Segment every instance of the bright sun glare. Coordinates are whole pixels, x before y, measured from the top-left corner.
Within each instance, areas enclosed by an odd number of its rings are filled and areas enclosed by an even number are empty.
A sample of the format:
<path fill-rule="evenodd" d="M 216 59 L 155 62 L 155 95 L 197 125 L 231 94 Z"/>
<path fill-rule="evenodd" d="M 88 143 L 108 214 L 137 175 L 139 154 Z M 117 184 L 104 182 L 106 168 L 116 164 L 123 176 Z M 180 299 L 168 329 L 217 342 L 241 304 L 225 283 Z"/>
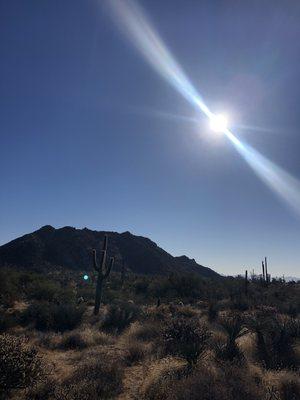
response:
<path fill-rule="evenodd" d="M 228 120 L 226 115 L 222 114 L 218 114 L 216 115 L 212 115 L 210 118 L 210 129 L 215 132 L 221 133 L 227 130 L 228 126 Z"/>

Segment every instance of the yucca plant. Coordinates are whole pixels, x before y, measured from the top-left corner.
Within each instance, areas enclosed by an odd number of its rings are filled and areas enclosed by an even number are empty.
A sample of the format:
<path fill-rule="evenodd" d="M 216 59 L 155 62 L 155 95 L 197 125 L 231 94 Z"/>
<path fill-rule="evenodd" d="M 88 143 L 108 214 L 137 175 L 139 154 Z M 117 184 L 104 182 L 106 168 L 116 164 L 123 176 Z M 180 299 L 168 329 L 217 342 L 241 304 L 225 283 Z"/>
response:
<path fill-rule="evenodd" d="M 238 360 L 242 360 L 243 356 L 238 347 L 236 340 L 246 334 L 247 330 L 240 315 L 236 313 L 231 313 L 226 315 L 219 318 L 219 323 L 223 328 L 227 335 L 227 339 L 225 345 L 219 346 L 216 350 L 217 356 L 225 360 L 233 361 L 234 359 Z"/>
<path fill-rule="evenodd" d="M 298 321 L 288 317 L 282 317 L 278 315 L 269 316 L 265 316 L 264 313 L 259 312 L 251 315 L 247 324 L 252 331 L 256 333 L 256 353 L 258 358 L 266 369 L 282 369 L 286 368 L 295 369 L 299 367 L 299 359 L 298 359 L 294 348 L 296 339 L 299 339 L 299 323 Z"/>

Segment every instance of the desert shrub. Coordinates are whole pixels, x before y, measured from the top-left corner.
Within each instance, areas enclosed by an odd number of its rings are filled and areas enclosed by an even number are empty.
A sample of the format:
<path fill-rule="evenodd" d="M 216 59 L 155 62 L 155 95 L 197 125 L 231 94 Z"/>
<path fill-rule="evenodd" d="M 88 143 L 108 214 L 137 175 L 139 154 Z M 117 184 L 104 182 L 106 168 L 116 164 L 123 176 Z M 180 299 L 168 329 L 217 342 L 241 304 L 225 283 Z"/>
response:
<path fill-rule="evenodd" d="M 76 291 L 73 288 L 69 287 L 62 287 L 58 292 L 55 297 L 55 302 L 59 304 L 75 304 L 77 301 Z"/>
<path fill-rule="evenodd" d="M 216 355 L 220 359 L 231 361 L 236 360 L 243 360 L 243 356 L 238 347 L 236 340 L 242 336 L 247 332 L 244 327 L 242 319 L 240 315 L 236 313 L 231 313 L 219 318 L 219 323 L 223 328 L 227 335 L 227 339 L 225 344 L 221 342 L 215 346 Z"/>
<path fill-rule="evenodd" d="M 265 313 L 259 312 L 261 313 L 252 314 L 248 319 L 248 325 L 256 334 L 256 355 L 266 369 L 282 369 L 287 368 L 294 369 L 299 367 L 299 359 L 294 349 L 295 339 L 299 338 L 299 327 L 298 322 L 287 317 L 283 318 L 276 315 L 265 315 Z"/>
<path fill-rule="evenodd" d="M 299 339 L 300 337 L 300 320 L 298 319 L 291 318 L 287 318 L 285 319 L 287 328 L 289 332 L 289 333 L 293 339 Z"/>
<path fill-rule="evenodd" d="M 297 379 L 282 379 L 280 383 L 279 392 L 282 400 L 299 400 L 300 398 L 300 383 L 299 379 L 295 378 Z"/>
<path fill-rule="evenodd" d="M 201 326 L 197 320 L 180 318 L 172 320 L 166 327 L 162 336 L 164 351 L 168 354 L 183 357 L 191 365 L 196 363 L 199 357 L 203 356 L 207 348 L 209 339 L 211 335 L 207 327 L 203 325 Z"/>
<path fill-rule="evenodd" d="M 182 377 L 186 377 L 187 373 L 187 367 L 178 360 L 171 357 L 168 357 L 157 361 L 148 371 L 143 384 L 140 390 L 142 400 L 167 400 L 172 399 L 172 394 L 170 393 L 172 386 L 176 384 Z"/>
<path fill-rule="evenodd" d="M 57 398 L 68 400 L 84 400 L 105 399 L 111 399 L 121 392 L 122 386 L 123 370 L 121 365 L 117 361 L 113 361 L 107 356 L 103 354 L 99 354 L 97 359 L 93 359 L 82 364 L 75 372 L 73 376 L 64 383 L 57 394 Z"/>
<path fill-rule="evenodd" d="M 0 394 L 4 395 L 9 393 L 13 389 L 17 389 L 26 388 L 31 385 L 35 384 L 38 380 L 42 378 L 43 374 L 42 362 L 36 349 L 28 345 L 26 339 L 20 337 L 16 337 L 6 334 L 0 335 Z"/>
<path fill-rule="evenodd" d="M 136 280 L 134 283 L 134 289 L 135 293 L 139 295 L 139 294 L 143 294 L 144 295 L 148 290 L 149 285 L 149 281 L 148 281 L 147 277 L 141 277 L 137 279 Z"/>
<path fill-rule="evenodd" d="M 133 322 L 137 320 L 141 313 L 141 311 L 139 307 L 133 303 L 129 302 L 116 302 L 108 306 L 107 312 L 104 317 L 102 324 L 102 328 L 106 330 L 116 332 L 114 333 L 119 333 L 129 326 Z"/>
<path fill-rule="evenodd" d="M 187 305 L 183 305 L 175 308 L 175 313 L 178 317 L 193 318 L 199 315 L 199 312 L 192 307 Z"/>
<path fill-rule="evenodd" d="M 0 311 L 0 333 L 3 333 L 7 331 L 11 328 L 16 324 L 16 321 L 13 315 Z"/>
<path fill-rule="evenodd" d="M 77 289 L 77 294 L 78 298 L 83 298 L 85 302 L 86 301 L 91 302 L 93 305 L 94 303 L 95 293 L 95 289 L 93 285 L 91 284 L 89 285 L 83 286 L 79 286 Z"/>
<path fill-rule="evenodd" d="M 63 400 L 63 397 L 59 397 L 60 393 L 59 386 L 58 382 L 56 381 L 52 378 L 47 377 L 47 378 L 43 380 L 37 384 L 29 388 L 26 392 L 25 396 L 25 400 Z"/>
<path fill-rule="evenodd" d="M 19 281 L 19 274 L 15 271 L 8 268 L 1 268 L 0 271 L 0 305 L 5 306 L 3 307 L 8 307 L 12 306 L 14 302 L 20 298 Z"/>
<path fill-rule="evenodd" d="M 171 310 L 170 309 L 170 305 L 166 305 L 164 304 L 159 307 L 148 307 L 143 314 L 143 324 L 146 320 L 147 321 L 151 323 L 164 323 L 171 318 L 172 314 Z"/>
<path fill-rule="evenodd" d="M 232 310 L 243 311 L 247 311 L 249 308 L 249 300 L 243 295 L 236 295 L 238 296 L 233 296 L 233 297 L 230 303 L 230 307 Z"/>
<path fill-rule="evenodd" d="M 60 286 L 56 282 L 44 279 L 39 279 L 41 280 L 35 280 L 28 285 L 27 294 L 28 298 L 43 301 L 51 301 L 55 300 L 57 294 L 60 290 Z"/>
<path fill-rule="evenodd" d="M 297 318 L 297 317 L 299 313 L 299 305 L 291 303 L 289 305 L 288 303 L 283 311 L 283 312 L 292 318 Z"/>
<path fill-rule="evenodd" d="M 38 345 L 45 348 L 53 350 L 54 349 L 56 349 L 60 347 L 62 340 L 62 336 L 60 333 L 48 332 L 39 332 L 38 339 Z"/>
<path fill-rule="evenodd" d="M 112 344 L 113 341 L 111 337 L 103 332 L 98 332 L 100 331 L 90 329 L 87 327 L 82 329 L 78 329 L 74 331 L 69 332 L 65 332 L 62 336 L 59 347 L 63 349 L 81 349 L 97 345 L 105 345 Z"/>
<path fill-rule="evenodd" d="M 30 390 L 27 395 L 26 400 L 78 400 L 115 399 L 122 389 L 123 370 L 121 365 L 117 361 L 113 361 L 107 356 L 99 353 L 97 359 L 92 359 L 83 363 L 75 372 L 71 377 L 61 383 L 50 380 Z"/>
<path fill-rule="evenodd" d="M 142 323 L 138 322 L 133 323 L 130 327 L 129 330 L 128 334 L 134 339 L 142 341 L 150 341 L 155 339 L 159 337 L 162 329 L 160 324 L 155 321 L 151 322 L 152 321 L 143 321 Z"/>
<path fill-rule="evenodd" d="M 80 332 L 72 332 L 65 335 L 62 339 L 62 341 L 60 347 L 66 350 L 73 349 L 83 349 L 87 347 L 88 343 Z"/>
<path fill-rule="evenodd" d="M 252 377 L 248 370 L 235 367 L 228 363 L 223 369 L 216 369 L 208 365 L 204 365 L 199 368 L 194 368 L 189 374 L 181 373 L 177 370 L 168 370 L 164 371 L 147 385 L 143 395 L 143 399 L 148 400 L 187 400 L 235 400 L 239 399 L 248 400 L 256 400 L 265 398 L 266 391 L 261 381 L 258 377 Z"/>
<path fill-rule="evenodd" d="M 136 363 L 144 359 L 147 353 L 147 348 L 146 344 L 140 342 L 131 338 L 127 340 L 125 348 L 126 348 L 126 353 L 125 360 L 128 365 L 131 365 Z"/>
<path fill-rule="evenodd" d="M 84 310 L 82 307 L 78 307 L 72 304 L 61 304 L 61 305 L 49 303 L 35 303 L 31 305 L 25 310 L 21 318 L 21 320 L 24 324 L 33 323 L 36 329 L 42 331 L 52 330 L 59 332 L 63 332 L 67 330 L 71 330 L 75 328 L 81 323 Z"/>
<path fill-rule="evenodd" d="M 218 303 L 212 301 L 210 302 L 209 303 L 207 313 L 208 315 L 208 319 L 210 322 L 215 321 L 218 316 L 219 309 L 218 304 Z"/>

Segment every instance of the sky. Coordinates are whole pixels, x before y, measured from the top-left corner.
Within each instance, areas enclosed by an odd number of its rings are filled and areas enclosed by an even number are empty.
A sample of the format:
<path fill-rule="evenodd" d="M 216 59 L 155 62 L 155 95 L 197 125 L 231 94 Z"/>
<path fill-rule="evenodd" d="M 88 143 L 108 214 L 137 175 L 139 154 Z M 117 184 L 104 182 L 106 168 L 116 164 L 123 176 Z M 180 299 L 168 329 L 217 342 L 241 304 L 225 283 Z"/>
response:
<path fill-rule="evenodd" d="M 131 233 L 148 237 L 173 255 L 186 255 L 223 274 L 240 274 L 246 269 L 260 271 L 261 260 L 267 255 L 271 274 L 300 276 L 300 216 L 257 176 L 226 136 L 212 132 L 206 116 L 194 107 L 165 79 L 153 68 L 120 27 L 109 11 L 109 0 L 2 0 L 0 7 L 0 245 L 47 224 L 57 227 L 69 226 Z M 212 111 L 228 113 L 231 130 L 242 143 L 246 143 L 300 181 L 300 91 L 299 78 L 300 50 L 300 3 L 296 1 L 234 0 L 139 0 L 139 5 L 159 36 Z"/>

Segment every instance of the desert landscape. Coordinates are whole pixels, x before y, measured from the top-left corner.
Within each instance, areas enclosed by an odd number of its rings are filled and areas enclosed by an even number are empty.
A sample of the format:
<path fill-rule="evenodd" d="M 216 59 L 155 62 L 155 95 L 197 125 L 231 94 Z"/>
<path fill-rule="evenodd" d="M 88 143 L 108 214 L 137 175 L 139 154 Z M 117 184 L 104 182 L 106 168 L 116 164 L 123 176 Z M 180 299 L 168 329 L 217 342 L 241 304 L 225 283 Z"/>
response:
<path fill-rule="evenodd" d="M 0 0 L 0 400 L 300 400 L 300 111 L 300 0 Z"/>
<path fill-rule="evenodd" d="M 132 235 L 81 230 L 68 227 L 57 229 L 48 226 L 0 247 L 0 294 L 1 307 L 0 322 L 0 345 L 1 398 L 22 399 L 153 399 L 203 399 L 207 400 L 264 399 L 297 400 L 300 395 L 299 369 L 300 353 L 300 283 L 263 275 L 224 277 L 207 268 L 194 266 L 193 272 L 182 271 L 188 266 L 173 263 L 173 271 L 156 269 L 165 256 L 173 262 L 172 257 L 148 239 Z M 100 309 L 96 316 L 94 310 L 98 271 L 94 269 L 91 246 L 94 242 L 102 255 L 107 252 L 119 261 L 103 280 Z M 90 252 L 90 262 L 85 270 L 80 268 L 80 263 Z M 148 274 L 139 272 L 139 267 L 144 273 L 143 258 L 148 260 Z M 12 253 L 15 258 L 15 265 L 7 265 Z M 106 255 L 106 265 L 102 264 L 104 273 L 109 266 Z M 64 266 L 64 261 L 73 263 L 73 268 Z M 130 268 L 129 253 L 131 257 L 135 272 Z M 77 255 L 78 242 L 83 246 Z M 62 265 L 51 264 L 50 260 L 55 260 Z"/>

